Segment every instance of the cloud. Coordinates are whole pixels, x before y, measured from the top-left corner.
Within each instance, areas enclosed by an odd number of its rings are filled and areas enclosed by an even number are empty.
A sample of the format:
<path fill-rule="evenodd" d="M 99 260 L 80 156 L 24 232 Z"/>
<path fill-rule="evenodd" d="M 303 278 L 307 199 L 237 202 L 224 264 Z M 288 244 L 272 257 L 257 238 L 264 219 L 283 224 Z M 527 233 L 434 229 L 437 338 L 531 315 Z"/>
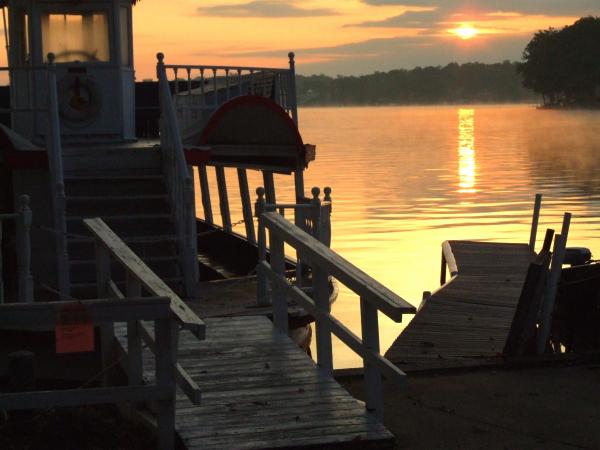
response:
<path fill-rule="evenodd" d="M 303 8 L 296 6 L 297 1 L 293 0 L 255 0 L 249 2 L 214 6 L 198 7 L 196 12 L 202 15 L 225 17 L 260 17 L 265 18 L 298 17 L 315 17 L 337 15 L 336 11 L 326 8 Z"/>
<path fill-rule="evenodd" d="M 427 28 L 435 24 L 443 21 L 447 15 L 442 9 L 433 9 L 435 10 L 419 11 L 407 11 L 399 15 L 393 16 L 382 20 L 372 21 L 366 21 L 354 24 L 345 25 L 345 27 L 366 27 L 389 28 Z"/>
<path fill-rule="evenodd" d="M 473 10 L 483 12 L 511 12 L 523 14 L 534 14 L 550 16 L 575 16 L 600 15 L 600 3 L 596 0 L 362 0 L 363 3 L 375 6 L 388 6 L 393 5 L 409 7 L 433 7 L 447 11 Z"/>
<path fill-rule="evenodd" d="M 506 60 L 520 60 L 524 48 L 531 36 L 527 34 L 506 36 L 486 36 L 470 41 L 458 41 L 454 39 L 433 38 L 429 36 L 416 36 L 372 39 L 335 46 L 295 49 L 298 73 L 305 74 L 323 73 L 334 76 L 338 74 L 355 75 L 371 73 L 375 71 L 387 71 L 395 69 L 410 69 L 418 66 L 445 65 L 451 62 L 478 62 L 491 63 Z M 232 52 L 227 56 L 238 57 L 284 57 L 288 49 L 245 52 Z"/>

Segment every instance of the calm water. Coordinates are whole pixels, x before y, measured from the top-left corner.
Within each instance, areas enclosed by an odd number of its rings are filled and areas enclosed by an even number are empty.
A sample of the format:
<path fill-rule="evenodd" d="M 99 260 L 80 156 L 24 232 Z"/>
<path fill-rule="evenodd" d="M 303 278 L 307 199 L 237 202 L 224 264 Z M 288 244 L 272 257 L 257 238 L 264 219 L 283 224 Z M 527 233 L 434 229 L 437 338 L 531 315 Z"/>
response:
<path fill-rule="evenodd" d="M 441 242 L 448 239 L 472 239 L 527 243 L 534 195 L 537 191 L 544 195 L 539 238 L 546 227 L 560 228 L 563 211 L 573 212 L 569 246 L 588 246 L 596 256 L 600 256 L 600 112 L 542 111 L 526 105 L 482 106 L 465 106 L 346 108 L 312 108 L 299 111 L 303 141 L 317 144 L 317 159 L 306 172 L 306 186 L 331 186 L 333 190 L 333 249 L 411 303 L 418 305 L 424 290 L 434 290 L 439 283 Z M 332 313 L 360 335 L 359 298 L 342 288 Z M 406 323 L 396 324 L 379 315 L 382 352 L 388 348 Z M 358 366 L 361 362 L 342 344 L 336 341 L 334 351 L 336 367 Z M 279 176 L 276 180 L 279 201 L 294 199 L 290 177 Z M 232 221 L 241 218 L 241 207 L 234 201 Z M 230 198 L 236 188 L 235 174 L 230 172 Z M 258 177 L 250 176 L 251 188 L 261 184 Z"/>

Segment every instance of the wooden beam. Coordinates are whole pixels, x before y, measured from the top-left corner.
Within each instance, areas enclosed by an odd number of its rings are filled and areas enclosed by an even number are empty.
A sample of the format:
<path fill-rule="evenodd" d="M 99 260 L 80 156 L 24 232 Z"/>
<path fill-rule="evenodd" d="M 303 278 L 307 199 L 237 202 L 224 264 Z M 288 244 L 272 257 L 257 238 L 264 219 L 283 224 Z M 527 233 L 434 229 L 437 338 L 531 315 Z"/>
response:
<path fill-rule="evenodd" d="M 223 166 L 216 166 L 215 168 L 217 180 L 219 199 L 220 210 L 222 219 L 223 228 L 225 231 L 230 233 L 232 229 L 228 196 L 225 172 Z"/>
<path fill-rule="evenodd" d="M 109 250 L 115 259 L 121 263 L 125 268 L 129 272 L 137 277 L 144 288 L 153 295 L 161 297 L 168 297 L 171 302 L 171 309 L 173 313 L 184 328 L 189 330 L 202 340 L 205 335 L 205 324 L 138 256 L 110 229 L 102 219 L 98 218 L 84 219 L 84 224 L 94 235 L 100 239 Z"/>
<path fill-rule="evenodd" d="M 262 219 L 265 225 L 271 232 L 280 236 L 287 243 L 298 250 L 303 257 L 311 266 L 318 265 L 324 267 L 327 272 L 360 296 L 371 302 L 381 311 L 393 320 L 400 322 L 403 314 L 412 314 L 416 313 L 416 308 L 380 283 L 311 236 L 296 227 L 278 214 L 273 212 L 262 213 Z"/>

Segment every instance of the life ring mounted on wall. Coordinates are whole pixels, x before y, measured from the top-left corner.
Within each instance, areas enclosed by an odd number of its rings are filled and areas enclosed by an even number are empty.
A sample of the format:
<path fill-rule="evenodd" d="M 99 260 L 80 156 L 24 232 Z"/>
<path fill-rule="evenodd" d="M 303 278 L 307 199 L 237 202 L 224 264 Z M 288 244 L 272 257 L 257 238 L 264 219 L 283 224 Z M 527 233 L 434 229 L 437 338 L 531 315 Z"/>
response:
<path fill-rule="evenodd" d="M 102 100 L 99 87 L 95 80 L 88 75 L 74 74 L 67 74 L 58 82 L 59 112 L 61 117 L 68 126 L 84 126 L 89 124 L 98 118 L 102 104 Z"/>

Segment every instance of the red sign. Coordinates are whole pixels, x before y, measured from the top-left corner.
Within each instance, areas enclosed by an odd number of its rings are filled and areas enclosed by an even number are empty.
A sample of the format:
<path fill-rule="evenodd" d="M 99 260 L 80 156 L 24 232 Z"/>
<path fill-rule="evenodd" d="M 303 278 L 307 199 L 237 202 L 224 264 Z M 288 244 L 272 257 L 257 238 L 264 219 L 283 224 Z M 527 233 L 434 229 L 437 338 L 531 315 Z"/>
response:
<path fill-rule="evenodd" d="M 84 352 L 94 352 L 94 329 L 92 321 L 83 304 L 79 303 L 75 303 L 65 306 L 60 310 L 55 329 L 56 345 L 56 352 L 60 354 Z"/>

